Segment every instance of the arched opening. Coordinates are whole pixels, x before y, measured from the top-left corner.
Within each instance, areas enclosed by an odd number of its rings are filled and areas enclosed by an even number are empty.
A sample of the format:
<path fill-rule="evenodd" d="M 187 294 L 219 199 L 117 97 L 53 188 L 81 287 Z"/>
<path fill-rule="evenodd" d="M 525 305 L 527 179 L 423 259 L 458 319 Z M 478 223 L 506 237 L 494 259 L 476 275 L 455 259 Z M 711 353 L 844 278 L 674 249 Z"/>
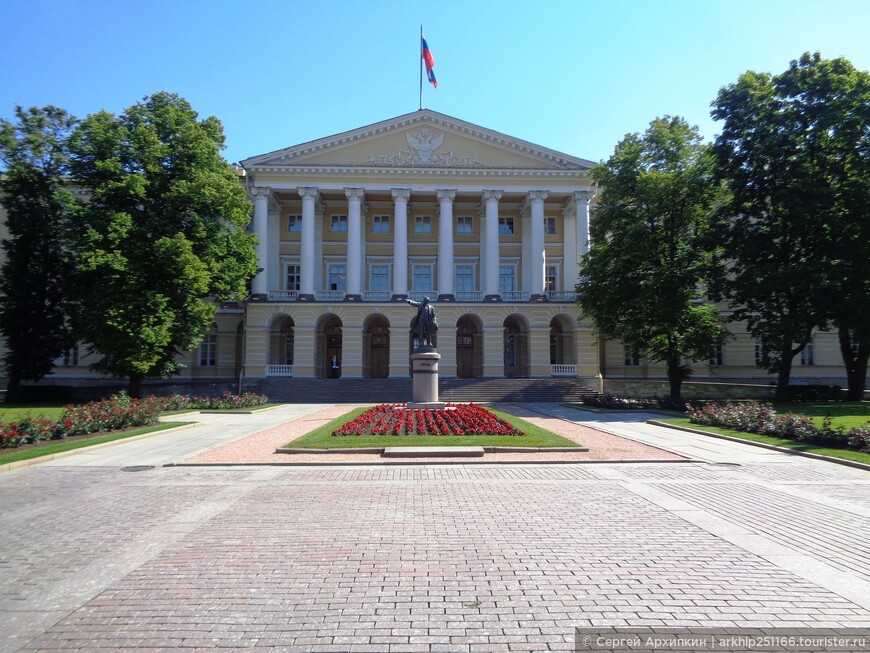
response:
<path fill-rule="evenodd" d="M 475 315 L 464 315 L 457 321 L 456 342 L 457 377 L 462 378 L 479 378 L 483 376 L 483 328 L 479 318 Z"/>
<path fill-rule="evenodd" d="M 575 334 L 573 326 L 570 319 L 564 315 L 557 315 L 550 321 L 550 334 L 549 339 L 550 365 L 572 365 L 576 364 L 575 355 Z"/>
<path fill-rule="evenodd" d="M 341 377 L 342 353 L 342 321 L 336 315 L 330 314 L 322 317 L 318 322 L 316 333 L 317 335 L 316 374 L 317 378 L 337 378 Z"/>
<path fill-rule="evenodd" d="M 372 315 L 365 321 L 363 333 L 363 376 L 367 378 L 385 378 L 389 377 L 390 327 L 389 322 L 384 315 Z"/>
<path fill-rule="evenodd" d="M 295 324 L 292 318 L 286 315 L 280 315 L 273 320 L 270 329 L 268 365 L 281 367 L 274 372 L 283 376 L 290 375 L 294 359 L 294 330 Z"/>
<path fill-rule="evenodd" d="M 504 376 L 508 378 L 525 378 L 529 376 L 528 333 L 528 324 L 520 315 L 514 314 L 509 316 L 504 320 L 503 327 Z"/>

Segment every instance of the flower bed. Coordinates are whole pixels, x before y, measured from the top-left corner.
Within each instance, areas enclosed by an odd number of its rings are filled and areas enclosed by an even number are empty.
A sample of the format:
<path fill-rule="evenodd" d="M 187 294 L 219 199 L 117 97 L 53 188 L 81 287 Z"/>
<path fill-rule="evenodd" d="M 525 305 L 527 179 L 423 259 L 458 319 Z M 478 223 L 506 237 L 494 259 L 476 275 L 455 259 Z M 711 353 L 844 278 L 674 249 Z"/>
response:
<path fill-rule="evenodd" d="M 68 437 L 116 430 L 138 426 L 145 426 L 157 423 L 160 413 L 174 410 L 193 409 L 244 408 L 264 404 L 267 397 L 250 393 L 243 395 L 233 395 L 227 392 L 217 397 L 174 395 L 160 397 L 151 395 L 141 399 L 134 399 L 122 392 L 107 399 L 79 405 L 68 405 L 60 419 L 56 421 L 43 417 L 28 418 L 0 425 L 0 448 L 13 448 L 42 441 L 62 439 Z"/>
<path fill-rule="evenodd" d="M 393 435 L 492 435 L 521 436 L 525 434 L 486 409 L 474 404 L 447 404 L 447 409 L 408 409 L 405 404 L 381 404 L 370 409 L 333 432 L 332 436 Z"/>
<path fill-rule="evenodd" d="M 714 403 L 690 410 L 688 416 L 692 423 L 719 427 L 801 441 L 823 446 L 860 451 L 870 451 L 870 427 L 859 427 L 848 430 L 843 427 L 832 428 L 830 416 L 825 417 L 821 427 L 817 427 L 810 417 L 792 414 L 779 415 L 770 405 L 746 402 L 742 403 L 718 404 Z"/>

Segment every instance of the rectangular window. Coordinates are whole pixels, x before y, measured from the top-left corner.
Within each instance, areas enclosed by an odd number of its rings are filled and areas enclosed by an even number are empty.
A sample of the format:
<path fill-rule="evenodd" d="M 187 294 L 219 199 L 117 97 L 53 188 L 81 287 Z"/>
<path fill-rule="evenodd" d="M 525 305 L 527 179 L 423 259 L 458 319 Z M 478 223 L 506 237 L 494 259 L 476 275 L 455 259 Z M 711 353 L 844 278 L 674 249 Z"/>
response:
<path fill-rule="evenodd" d="M 474 291 L 474 266 L 464 264 L 455 266 L 455 291 L 460 292 L 470 292 Z"/>
<path fill-rule="evenodd" d="M 815 365 L 814 358 L 814 346 L 811 340 L 804 348 L 801 352 L 800 357 L 800 364 L 803 366 L 811 366 Z"/>
<path fill-rule="evenodd" d="M 547 235 L 556 235 L 556 217 L 544 217 L 544 233 Z"/>
<path fill-rule="evenodd" d="M 513 266 L 499 266 L 499 289 L 500 293 L 511 292 L 516 290 L 516 268 Z"/>
<path fill-rule="evenodd" d="M 412 282 L 414 291 L 429 291 L 433 290 L 432 267 L 430 264 L 415 264 L 413 267 L 413 275 Z"/>
<path fill-rule="evenodd" d="M 373 218 L 373 222 L 372 233 L 381 233 L 383 234 L 390 233 L 390 216 L 384 215 L 374 215 Z"/>
<path fill-rule="evenodd" d="M 203 367 L 216 365 L 216 357 L 217 335 L 216 331 L 214 328 L 206 334 L 199 347 L 199 366 Z"/>
<path fill-rule="evenodd" d="M 766 357 L 764 343 L 760 340 L 755 340 L 755 364 L 760 367 L 764 366 Z"/>
<path fill-rule="evenodd" d="M 498 221 L 498 234 L 514 234 L 514 218 L 509 216 L 499 216 Z"/>
<path fill-rule="evenodd" d="M 328 286 L 330 291 L 346 291 L 346 264 L 330 264 L 328 267 Z"/>
<path fill-rule="evenodd" d="M 432 232 L 431 216 L 416 216 L 415 219 L 414 233 L 423 234 L 428 234 Z"/>
<path fill-rule="evenodd" d="M 301 266 L 297 264 L 287 264 L 286 285 L 285 289 L 289 291 L 300 291 Z"/>
<path fill-rule="evenodd" d="M 640 366 L 640 353 L 637 349 L 630 346 L 626 344 L 624 347 L 624 362 L 625 366 Z"/>
<path fill-rule="evenodd" d="M 472 216 L 458 216 L 456 224 L 456 234 L 473 234 L 473 220 Z"/>
<path fill-rule="evenodd" d="M 79 346 L 77 342 L 69 349 L 64 352 L 62 365 L 65 367 L 76 366 L 78 365 L 79 355 Z"/>
<path fill-rule="evenodd" d="M 724 365 L 724 349 L 722 343 L 714 343 L 711 348 L 711 351 L 708 363 L 712 367 L 720 367 Z"/>
<path fill-rule="evenodd" d="M 370 266 L 370 290 L 375 291 L 390 291 L 390 266 L 387 264 L 375 264 Z"/>
<path fill-rule="evenodd" d="M 347 215 L 332 215 L 331 218 L 330 231 L 336 233 L 342 232 L 346 233 L 348 229 L 347 219 Z"/>
<path fill-rule="evenodd" d="M 302 232 L 302 215 L 288 215 L 288 232 L 295 232 L 297 233 Z"/>
<path fill-rule="evenodd" d="M 546 265 L 545 290 L 551 292 L 558 290 L 558 266 L 552 265 Z"/>

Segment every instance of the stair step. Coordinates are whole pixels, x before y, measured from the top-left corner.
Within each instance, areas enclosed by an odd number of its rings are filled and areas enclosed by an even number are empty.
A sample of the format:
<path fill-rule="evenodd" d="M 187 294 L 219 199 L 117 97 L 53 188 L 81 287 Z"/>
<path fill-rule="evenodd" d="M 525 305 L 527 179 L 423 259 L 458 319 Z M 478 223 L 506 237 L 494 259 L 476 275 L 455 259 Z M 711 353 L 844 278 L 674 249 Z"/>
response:
<path fill-rule="evenodd" d="M 412 396 L 412 379 L 306 379 L 271 377 L 265 380 L 260 391 L 267 395 L 271 401 L 289 403 L 333 403 L 337 401 L 367 403 L 402 403 L 410 400 Z M 503 402 L 580 401 L 582 397 L 595 393 L 576 379 L 552 378 L 515 379 L 488 378 L 484 379 L 441 379 L 439 383 L 439 400 L 451 402 Z"/>

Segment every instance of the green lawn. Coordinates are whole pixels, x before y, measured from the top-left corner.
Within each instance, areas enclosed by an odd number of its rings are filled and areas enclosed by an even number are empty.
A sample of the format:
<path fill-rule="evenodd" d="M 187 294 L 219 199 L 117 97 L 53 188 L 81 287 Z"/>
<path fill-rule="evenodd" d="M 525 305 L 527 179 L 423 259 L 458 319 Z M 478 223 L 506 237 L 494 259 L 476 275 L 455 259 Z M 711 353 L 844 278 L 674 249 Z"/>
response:
<path fill-rule="evenodd" d="M 54 420 L 59 420 L 67 404 L 8 404 L 0 403 L 0 422 L 17 422 L 24 418 L 29 417 L 34 418 L 40 416 L 44 416 Z"/>
<path fill-rule="evenodd" d="M 792 413 L 810 416 L 817 426 L 821 426 L 825 416 L 830 415 L 832 419 L 832 427 L 842 426 L 848 429 L 860 426 L 866 426 L 870 420 L 870 401 L 852 402 L 798 402 L 773 405 L 778 414 Z"/>
<path fill-rule="evenodd" d="M 370 408 L 362 407 L 353 410 L 308 434 L 294 440 L 284 446 L 295 448 L 329 449 L 340 448 L 372 448 L 414 446 L 505 446 L 532 447 L 578 447 L 582 446 L 572 441 L 535 426 L 525 421 L 497 410 L 489 409 L 497 415 L 525 433 L 525 436 L 498 436 L 494 435 L 468 436 L 384 436 L 331 436 L 332 432 Z"/>
<path fill-rule="evenodd" d="M 0 465 L 46 456 L 104 443 L 168 429 L 187 424 L 190 422 L 166 422 L 158 424 L 124 431 L 105 434 L 98 434 L 90 436 L 77 436 L 63 440 L 43 442 L 33 446 L 27 446 L 6 450 L 0 449 Z"/>
<path fill-rule="evenodd" d="M 747 441 L 773 445 L 793 450 L 828 456 L 861 463 L 870 464 L 870 453 L 865 453 L 843 449 L 826 448 L 798 441 L 751 433 L 691 423 L 688 418 L 671 418 L 656 420 L 661 422 L 721 435 L 725 435 Z"/>

